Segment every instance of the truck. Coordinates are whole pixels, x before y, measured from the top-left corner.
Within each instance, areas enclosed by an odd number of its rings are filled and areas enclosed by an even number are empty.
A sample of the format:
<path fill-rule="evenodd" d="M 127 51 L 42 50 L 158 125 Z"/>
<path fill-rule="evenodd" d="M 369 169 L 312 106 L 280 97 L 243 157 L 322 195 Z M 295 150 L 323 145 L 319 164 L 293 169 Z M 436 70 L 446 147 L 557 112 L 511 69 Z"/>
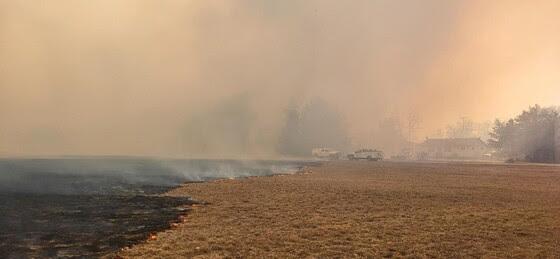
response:
<path fill-rule="evenodd" d="M 341 152 L 331 148 L 314 148 L 312 151 L 312 155 L 316 158 L 321 159 L 332 160 L 336 160 L 340 159 L 341 155 Z"/>
<path fill-rule="evenodd" d="M 372 149 L 360 149 L 351 154 L 347 156 L 349 160 L 361 160 L 378 161 L 383 160 L 384 156 L 383 152 L 378 150 Z"/>

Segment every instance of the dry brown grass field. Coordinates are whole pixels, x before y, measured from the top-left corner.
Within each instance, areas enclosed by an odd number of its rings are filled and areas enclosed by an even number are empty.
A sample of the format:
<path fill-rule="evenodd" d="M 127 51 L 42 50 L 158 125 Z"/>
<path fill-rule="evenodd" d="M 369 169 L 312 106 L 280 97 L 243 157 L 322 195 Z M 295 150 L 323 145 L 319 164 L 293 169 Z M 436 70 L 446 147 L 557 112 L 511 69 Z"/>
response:
<path fill-rule="evenodd" d="M 302 174 L 185 184 L 168 195 L 187 195 L 210 204 L 195 207 L 186 216 L 184 222 L 144 243 L 122 251 L 119 255 L 123 257 L 167 258 L 186 257 L 215 258 L 226 257 L 293 258 L 310 257 L 399 257 L 412 258 L 443 257 L 447 258 L 482 257 L 491 258 L 520 257 L 560 258 L 560 167 L 543 165 L 522 165 L 459 163 L 423 163 L 359 162 L 340 161 L 309 168 Z"/>

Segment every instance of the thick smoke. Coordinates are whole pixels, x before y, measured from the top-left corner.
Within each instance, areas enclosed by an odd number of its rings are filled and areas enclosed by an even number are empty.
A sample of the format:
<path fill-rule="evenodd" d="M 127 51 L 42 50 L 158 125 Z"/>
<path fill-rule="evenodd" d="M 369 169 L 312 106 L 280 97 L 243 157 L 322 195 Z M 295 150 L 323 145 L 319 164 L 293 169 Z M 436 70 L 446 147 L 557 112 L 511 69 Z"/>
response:
<path fill-rule="evenodd" d="M 387 146 L 405 142 L 399 135 L 385 136 L 384 122 L 388 117 L 403 122 L 408 114 L 416 113 L 422 122 L 413 136 L 403 131 L 404 139 L 420 139 L 464 116 L 480 121 L 511 116 L 531 104 L 552 105 L 560 99 L 559 84 L 560 38 L 556 31 L 560 24 L 558 0 L 515 2 L 413 0 L 303 1 L 242 0 L 238 1 L 109 1 L 63 0 L 38 4 L 31 0 L 0 1 L 0 156 L 78 154 L 83 155 L 236 156 L 276 156 L 285 122 L 287 108 L 304 107 L 319 97 L 335 110 L 353 147 L 380 146 L 386 139 L 395 139 Z M 318 135 L 324 130 L 316 124 Z"/>
<path fill-rule="evenodd" d="M 317 99 L 312 101 L 302 108 L 294 107 L 286 111 L 285 124 L 280 134 L 278 146 L 278 150 L 279 154 L 288 156 L 301 157 L 309 156 L 309 151 L 314 148 L 323 147 L 328 147 L 337 149 L 343 151 L 349 151 L 351 146 L 347 131 L 343 120 L 336 110 L 331 107 L 324 100 Z"/>
<path fill-rule="evenodd" d="M 215 160 L 193 159 L 185 160 L 115 157 L 75 157 L 71 158 L 47 159 L 0 159 L 0 192 L 67 194 L 117 194 L 121 195 L 142 194 L 146 191 L 157 191 L 161 188 L 178 186 L 186 181 L 200 181 L 221 178 L 232 178 L 254 176 L 262 176 L 283 173 L 294 173 L 308 163 L 304 162 L 288 161 Z"/>

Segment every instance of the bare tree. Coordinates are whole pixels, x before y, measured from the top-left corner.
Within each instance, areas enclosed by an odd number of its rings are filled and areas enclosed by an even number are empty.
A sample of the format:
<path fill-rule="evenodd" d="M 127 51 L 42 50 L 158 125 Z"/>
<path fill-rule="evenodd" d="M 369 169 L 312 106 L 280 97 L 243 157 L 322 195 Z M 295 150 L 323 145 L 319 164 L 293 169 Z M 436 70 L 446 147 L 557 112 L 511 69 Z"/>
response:
<path fill-rule="evenodd" d="M 407 119 L 408 137 L 408 141 L 411 155 L 415 153 L 415 146 L 414 141 L 416 130 L 420 129 L 419 124 L 420 126 L 421 120 L 418 114 L 414 112 L 410 112 Z"/>

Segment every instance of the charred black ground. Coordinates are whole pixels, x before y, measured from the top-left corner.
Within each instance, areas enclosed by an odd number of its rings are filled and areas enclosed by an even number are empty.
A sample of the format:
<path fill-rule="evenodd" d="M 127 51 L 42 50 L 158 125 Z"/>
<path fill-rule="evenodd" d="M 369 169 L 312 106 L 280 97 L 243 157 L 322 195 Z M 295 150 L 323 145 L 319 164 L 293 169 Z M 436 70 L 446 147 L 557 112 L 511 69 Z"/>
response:
<path fill-rule="evenodd" d="M 184 182 L 205 180 L 224 177 L 239 177 L 255 175 L 268 175 L 288 170 L 294 170 L 301 166 L 301 162 L 212 160 L 168 160 L 108 158 L 74 158 L 72 159 L 0 159 L 0 255 L 7 258 L 84 257 L 97 257 L 113 254 L 121 248 L 146 240 L 151 233 L 162 231 L 168 228 L 189 210 L 189 206 L 196 202 L 186 197 L 172 197 L 160 195 Z"/>
<path fill-rule="evenodd" d="M 2 213 L 0 217 L 0 254 L 10 258 L 41 257 L 96 257 L 112 253 L 122 247 L 131 245 L 146 239 L 150 233 L 156 232 L 169 228 L 170 223 L 177 221 L 180 215 L 184 213 L 193 202 L 186 198 L 147 196 L 82 195 L 32 194 L 0 194 L 0 209 Z"/>

